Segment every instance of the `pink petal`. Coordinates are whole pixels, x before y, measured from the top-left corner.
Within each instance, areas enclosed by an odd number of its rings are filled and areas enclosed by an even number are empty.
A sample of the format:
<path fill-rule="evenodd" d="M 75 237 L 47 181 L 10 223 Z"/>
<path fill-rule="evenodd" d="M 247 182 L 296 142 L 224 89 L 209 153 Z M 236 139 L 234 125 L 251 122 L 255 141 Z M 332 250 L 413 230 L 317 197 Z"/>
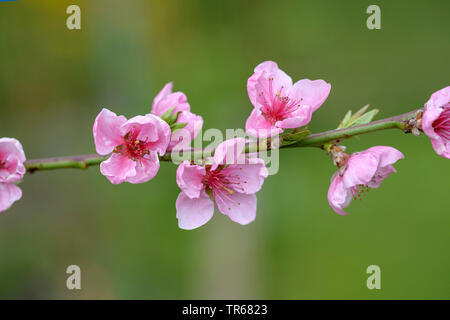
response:
<path fill-rule="evenodd" d="M 271 123 L 265 119 L 265 118 L 259 110 L 255 108 L 247 120 L 246 125 L 246 132 L 250 135 L 255 137 L 264 138 L 271 137 L 279 134 L 283 132 L 283 129 L 271 125 Z"/>
<path fill-rule="evenodd" d="M 313 112 L 319 108 L 323 104 L 327 98 L 329 94 L 331 89 L 331 85 L 323 80 L 316 80 L 302 79 L 295 83 L 289 92 L 289 98 L 296 100 L 301 100 L 301 105 L 307 105 L 311 106 Z"/>
<path fill-rule="evenodd" d="M 184 111 L 190 111 L 190 106 L 187 100 L 186 95 L 182 92 L 178 92 L 172 93 L 172 83 L 168 83 L 163 89 L 157 96 L 154 100 L 151 113 L 160 116 L 172 108 L 174 108 L 173 113 Z"/>
<path fill-rule="evenodd" d="M 151 153 L 143 158 L 136 162 L 135 163 L 135 169 L 136 173 L 134 176 L 130 176 L 125 179 L 125 181 L 134 184 L 144 183 L 147 182 L 155 177 L 160 167 L 158 155 L 155 153 Z"/>
<path fill-rule="evenodd" d="M 177 130 L 173 132 L 171 136 L 171 140 L 168 147 L 168 150 L 182 149 L 188 146 L 201 130 L 203 125 L 203 121 L 202 117 L 194 114 L 188 111 L 183 111 L 178 115 L 177 123 L 188 123 L 185 127 Z"/>
<path fill-rule="evenodd" d="M 178 185 L 185 195 L 191 198 L 198 198 L 204 189 L 202 181 L 206 173 L 205 167 L 197 165 L 192 165 L 186 160 L 180 164 L 177 170 L 176 179 Z"/>
<path fill-rule="evenodd" d="M 0 169 L 0 183 L 14 183 L 19 181 L 22 180 L 26 172 L 26 169 L 24 165 L 20 160 L 16 158 L 16 155 L 9 155 L 5 160 L 4 158 L 5 163 L 4 168 Z"/>
<path fill-rule="evenodd" d="M 235 165 L 231 165 L 223 169 L 222 172 L 227 178 L 230 181 L 236 181 L 233 187 L 236 191 L 241 193 L 252 194 L 258 192 L 261 188 L 264 182 L 264 180 L 268 175 L 268 171 L 263 160 L 259 159 L 251 158 L 253 159 L 246 159 L 251 163 L 245 164 Z"/>
<path fill-rule="evenodd" d="M 214 204 L 206 193 L 202 192 L 198 198 L 194 198 L 192 199 L 182 192 L 181 192 L 178 197 L 176 201 L 176 208 L 177 212 L 176 216 L 178 220 L 178 224 L 181 229 L 190 230 L 197 228 L 205 224 L 212 218 L 214 210 Z"/>
<path fill-rule="evenodd" d="M 0 183 L 13 183 L 22 180 L 23 176 L 25 175 L 26 171 L 24 164 L 23 164 L 26 159 L 22 146 L 18 140 L 10 138 L 0 138 L 0 162 L 3 163 L 3 167 L 0 171 Z"/>
<path fill-rule="evenodd" d="M 375 174 L 378 168 L 378 161 L 377 157 L 370 153 L 359 152 L 361 153 L 354 153 L 349 159 L 347 163 L 345 171 L 342 178 L 345 188 L 350 188 L 354 186 L 361 185 L 367 185 Z"/>
<path fill-rule="evenodd" d="M 378 159 L 378 166 L 381 167 L 387 166 L 392 164 L 396 162 L 400 159 L 404 159 L 404 155 L 401 152 L 396 149 L 392 147 L 386 146 L 376 146 L 368 149 L 360 153 L 368 153 L 373 155 L 377 157 Z"/>
<path fill-rule="evenodd" d="M 214 194 L 215 201 L 220 212 L 226 215 L 228 215 L 231 220 L 240 224 L 245 225 L 255 220 L 256 216 L 257 198 L 255 194 L 246 194 L 235 192 L 231 194 L 226 191 L 222 191 L 222 192 Z"/>
<path fill-rule="evenodd" d="M 217 146 L 215 150 L 213 159 L 213 163 L 210 170 L 215 170 L 219 165 L 232 164 L 242 164 L 246 163 L 246 157 L 243 152 L 247 141 L 243 138 L 235 138 L 224 141 Z"/>
<path fill-rule="evenodd" d="M 185 94 L 181 92 L 176 92 L 169 95 L 164 99 L 157 104 L 153 109 L 152 107 L 152 113 L 156 115 L 160 116 L 172 108 L 174 108 L 172 112 L 173 113 L 184 111 L 190 111 L 190 106 L 188 102 L 187 103 L 187 98 Z"/>
<path fill-rule="evenodd" d="M 255 68 L 254 73 L 247 81 L 247 89 L 250 100 L 256 108 L 261 108 L 261 92 L 264 92 L 265 98 L 273 98 L 268 94 L 270 93 L 269 86 L 269 79 L 272 78 L 273 94 L 275 94 L 283 86 L 286 90 L 292 86 L 292 80 L 284 71 L 280 70 L 275 62 L 267 61 L 260 64 Z"/>
<path fill-rule="evenodd" d="M 114 184 L 119 184 L 123 182 L 128 178 L 136 175 L 136 162 L 130 159 L 119 154 L 112 154 L 110 158 L 100 164 L 100 172 Z"/>
<path fill-rule="evenodd" d="M 297 110 L 291 113 L 289 117 L 281 121 L 276 122 L 276 127 L 283 128 L 296 128 L 301 127 L 306 125 L 311 121 L 312 115 L 312 109 L 310 106 L 304 105 L 305 106 L 300 106 Z"/>
<path fill-rule="evenodd" d="M 0 212 L 2 212 L 10 208 L 13 203 L 18 200 L 22 197 L 22 192 L 20 188 L 14 184 L 6 183 L 0 183 Z"/>
<path fill-rule="evenodd" d="M 341 215 L 347 215 L 347 213 L 343 211 L 343 208 L 347 207 L 350 203 L 352 199 L 351 193 L 344 185 L 342 177 L 338 174 L 335 174 L 332 179 L 328 192 L 328 200 L 329 204 L 333 210 L 337 213 Z"/>
<path fill-rule="evenodd" d="M 123 141 L 123 136 L 120 127 L 126 122 L 126 118 L 123 116 L 118 116 L 113 112 L 109 110 L 104 108 L 99 114 L 96 118 L 93 128 L 94 141 L 95 143 L 97 153 L 101 155 L 106 155 L 112 152 L 116 146 L 120 145 Z"/>
<path fill-rule="evenodd" d="M 138 116 L 134 117 L 123 124 L 121 129 L 124 136 L 127 132 L 133 131 L 138 132 L 137 139 L 141 141 L 145 141 L 149 142 L 149 150 L 157 152 L 161 155 L 165 153 L 170 140 L 170 136 L 171 134 L 169 125 L 159 117 L 152 114 L 148 114 L 144 116 Z"/>
<path fill-rule="evenodd" d="M 425 108 L 424 113 L 422 119 L 422 128 L 426 135 L 432 139 L 439 140 L 442 138 L 435 132 L 433 125 L 434 121 L 438 119 L 440 115 L 440 114 L 445 110 L 439 107 L 435 107 L 437 108 Z"/>
<path fill-rule="evenodd" d="M 449 140 L 445 141 L 445 140 L 441 138 L 439 139 L 431 139 L 431 142 L 434 149 L 437 154 L 445 158 L 450 159 L 450 142 Z"/>
<path fill-rule="evenodd" d="M 391 165 L 386 165 L 388 166 L 381 167 L 377 170 L 376 174 L 368 184 L 369 189 L 370 188 L 377 188 L 381 185 L 382 181 L 388 177 L 391 173 L 395 173 L 396 172 L 395 168 Z"/>
<path fill-rule="evenodd" d="M 291 77 L 286 74 L 283 70 L 279 69 L 277 63 L 276 63 L 272 61 L 265 61 L 256 66 L 254 70 L 255 73 L 264 72 L 269 75 L 273 76 L 275 81 L 281 86 L 283 86 L 287 88 L 292 86 L 292 81 Z"/>
<path fill-rule="evenodd" d="M 157 95 L 154 99 L 152 105 L 152 113 L 155 113 L 154 110 L 156 111 L 156 109 L 155 109 L 158 104 L 170 94 L 172 93 L 172 89 L 173 85 L 172 82 L 168 82 L 163 88 Z"/>
<path fill-rule="evenodd" d="M 439 90 L 431 95 L 430 99 L 427 101 L 426 105 L 426 109 L 437 108 L 439 108 L 449 103 L 450 103 L 450 86 L 448 86 L 444 88 Z"/>
<path fill-rule="evenodd" d="M 14 156 L 21 162 L 25 162 L 26 160 L 25 154 L 23 148 L 21 144 L 17 139 L 11 138 L 0 138 L 0 160 L 4 160 L 6 157 L 10 156 Z"/>

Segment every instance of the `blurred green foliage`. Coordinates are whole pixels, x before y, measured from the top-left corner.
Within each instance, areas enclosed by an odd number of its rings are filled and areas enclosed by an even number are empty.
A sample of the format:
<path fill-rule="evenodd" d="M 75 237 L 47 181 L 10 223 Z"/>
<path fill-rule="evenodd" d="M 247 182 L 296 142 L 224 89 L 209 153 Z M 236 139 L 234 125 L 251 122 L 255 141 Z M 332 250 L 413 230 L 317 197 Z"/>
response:
<path fill-rule="evenodd" d="M 0 217 L 0 298 L 133 299 L 223 298 L 326 299 L 450 298 L 449 162 L 435 154 L 428 139 L 394 131 L 374 133 L 345 142 L 350 152 L 376 145 L 392 145 L 407 156 L 396 165 L 399 171 L 361 201 L 353 201 L 347 217 L 338 216 L 329 208 L 326 197 L 330 178 L 335 169 L 323 151 L 309 149 L 282 150 L 279 174 L 268 178 L 258 196 L 257 220 L 244 228 L 217 212 L 209 223 L 196 231 L 178 230 L 174 204 L 179 191 L 175 181 L 175 166 L 164 162 L 156 179 L 143 185 L 111 185 L 94 167 L 86 171 L 65 170 L 27 175 L 21 186 L 25 196 Z M 316 112 L 309 128 L 314 132 L 336 127 L 349 109 L 357 110 L 368 103 L 380 110 L 379 119 L 421 107 L 433 92 L 449 84 L 449 1 L 233 1 L 213 1 L 24 0 L 0 3 L 0 136 L 17 137 L 23 144 L 28 158 L 88 153 L 93 152 L 92 123 L 102 106 L 128 116 L 149 112 L 153 98 L 166 82 L 173 81 L 176 89 L 186 92 L 193 111 L 203 116 L 206 128 L 242 128 L 251 110 L 245 84 L 255 65 L 265 60 L 273 60 L 295 80 L 323 78 L 332 84 L 331 94 L 320 110 Z M 67 5 L 77 3 L 82 9 L 82 31 L 69 31 L 65 25 Z M 82 291 L 66 290 L 66 266 L 78 264 L 82 271 Z M 372 264 L 381 266 L 382 290 L 367 290 L 365 269 Z M 366 9 L 371 3 L 381 6 L 382 30 L 366 29 Z"/>

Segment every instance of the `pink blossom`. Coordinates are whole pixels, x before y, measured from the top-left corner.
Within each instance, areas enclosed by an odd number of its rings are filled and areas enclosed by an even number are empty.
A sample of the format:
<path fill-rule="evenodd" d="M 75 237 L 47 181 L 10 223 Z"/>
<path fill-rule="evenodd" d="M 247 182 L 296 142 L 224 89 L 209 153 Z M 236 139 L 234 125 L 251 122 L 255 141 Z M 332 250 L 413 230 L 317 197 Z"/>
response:
<path fill-rule="evenodd" d="M 255 68 L 254 73 L 248 80 L 247 85 L 248 94 L 254 108 L 246 123 L 246 130 L 248 134 L 263 138 L 279 134 L 288 128 L 296 128 L 307 125 L 311 121 L 312 113 L 322 105 L 328 96 L 331 88 L 331 85 L 323 80 L 314 80 L 304 79 L 292 84 L 292 80 L 285 72 L 278 68 L 276 63 L 271 61 L 267 61 L 260 64 Z"/>
<path fill-rule="evenodd" d="M 364 151 L 352 154 L 343 168 L 345 170 L 338 170 L 332 178 L 331 184 L 328 193 L 328 201 L 333 210 L 342 215 L 348 214 L 342 210 L 349 205 L 352 199 L 360 199 L 360 196 L 371 188 L 378 188 L 383 180 L 396 171 L 392 164 L 404 157 L 402 153 L 394 148 L 383 146 L 375 146 Z"/>
<path fill-rule="evenodd" d="M 431 140 L 432 145 L 437 154 L 445 158 L 450 159 L 450 86 L 448 86 L 434 93 L 425 105 L 422 121 L 422 128 L 425 133 Z"/>
<path fill-rule="evenodd" d="M 179 114 L 176 123 L 186 123 L 185 127 L 175 131 L 171 138 L 168 148 L 169 151 L 175 148 L 182 148 L 187 146 L 196 136 L 200 132 L 203 125 L 203 118 L 190 112 L 190 106 L 184 93 L 180 92 L 176 92 L 172 93 L 172 83 L 168 82 L 158 94 L 153 101 L 151 113 L 156 115 L 161 116 L 168 111 L 173 108 L 172 114 Z"/>
<path fill-rule="evenodd" d="M 204 166 L 196 165 L 184 160 L 177 169 L 177 184 L 182 190 L 177 199 L 176 204 L 179 227 L 188 230 L 198 228 L 210 220 L 213 215 L 215 202 L 219 211 L 228 216 L 231 220 L 243 225 L 250 223 L 255 219 L 257 200 L 255 193 L 259 191 L 268 173 L 263 159 L 245 157 L 242 153 L 246 141 L 240 137 L 222 142 L 216 149 L 212 164 Z"/>
<path fill-rule="evenodd" d="M 123 116 L 119 116 L 107 109 L 103 109 L 96 118 L 93 129 L 94 139 L 97 153 L 101 155 L 107 155 L 112 153 L 111 157 L 100 164 L 100 172 L 114 184 L 119 184 L 123 182 L 127 182 L 135 184 L 146 182 L 153 178 L 157 173 L 159 169 L 159 161 L 158 154 L 162 155 L 165 153 L 170 140 L 170 129 L 169 125 L 157 116 L 150 114 L 143 116 L 137 116 L 128 120 Z"/>
<path fill-rule="evenodd" d="M 22 192 L 20 188 L 13 183 L 23 180 L 22 179 L 26 172 L 26 169 L 24 165 L 26 159 L 22 146 L 18 140 L 10 138 L 0 138 L 0 212 L 4 211 L 11 207 L 11 205 L 22 197 Z"/>

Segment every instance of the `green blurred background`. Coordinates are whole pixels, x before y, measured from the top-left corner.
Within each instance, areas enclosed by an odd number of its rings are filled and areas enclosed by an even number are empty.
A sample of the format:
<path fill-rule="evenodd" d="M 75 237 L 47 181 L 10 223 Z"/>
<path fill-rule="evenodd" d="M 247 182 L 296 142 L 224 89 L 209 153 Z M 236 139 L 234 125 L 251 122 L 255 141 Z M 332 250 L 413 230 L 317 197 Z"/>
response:
<path fill-rule="evenodd" d="M 84 171 L 70 169 L 37 173 L 24 177 L 22 200 L 0 215 L 0 298 L 101 299 L 229 299 L 336 299 L 450 298 L 449 162 L 435 154 L 426 136 L 416 137 L 393 131 L 384 131 L 345 141 L 349 151 L 357 151 L 375 145 L 392 145 L 407 156 L 395 166 L 399 171 L 361 201 L 353 201 L 347 217 L 336 215 L 327 204 L 326 194 L 334 167 L 325 153 L 314 149 L 281 150 L 280 173 L 268 178 L 258 196 L 257 221 L 242 227 L 217 212 L 208 224 L 194 231 L 179 230 L 175 216 L 175 200 L 179 192 L 175 179 L 175 165 L 164 162 L 156 178 L 147 184 L 113 186 L 94 168 Z M 0 3 L 0 135 L 20 139 L 29 158 L 93 153 L 92 123 L 103 106 L 129 117 L 148 112 L 155 95 L 168 80 L 187 95 L 193 111 L 205 118 L 204 128 L 242 128 L 251 110 L 245 84 L 255 66 L 265 60 L 273 60 L 295 80 L 303 78 L 324 79 L 332 84 L 332 92 L 309 126 L 315 132 L 335 127 L 348 109 L 357 109 L 368 103 L 381 110 L 378 118 L 399 114 L 422 106 L 433 92 L 449 84 L 449 1 L 228 1 L 60 0 L 23 0 Z M 69 31 L 66 27 L 66 7 L 78 3 L 82 12 L 82 31 Z M 66 267 L 74 263 L 82 267 L 82 291 L 66 289 Z M 381 6 L 382 30 L 366 29 L 366 9 L 371 3 Z M 366 289 L 366 268 L 373 264 L 381 266 L 381 290 Z"/>

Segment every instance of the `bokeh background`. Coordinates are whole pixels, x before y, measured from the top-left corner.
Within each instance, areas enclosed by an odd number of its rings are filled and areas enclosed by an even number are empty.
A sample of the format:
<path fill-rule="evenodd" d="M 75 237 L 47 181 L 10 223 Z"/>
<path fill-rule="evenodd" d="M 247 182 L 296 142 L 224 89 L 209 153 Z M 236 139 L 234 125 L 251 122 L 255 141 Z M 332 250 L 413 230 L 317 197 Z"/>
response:
<path fill-rule="evenodd" d="M 0 298 L 75 299 L 244 299 L 450 299 L 449 162 L 435 154 L 428 139 L 385 130 L 345 142 L 351 152 L 377 145 L 391 145 L 401 150 L 407 158 L 395 164 L 399 171 L 361 201 L 353 201 L 347 217 L 336 215 L 327 204 L 326 194 L 334 167 L 325 153 L 315 149 L 281 150 L 280 173 L 267 179 L 258 196 L 257 221 L 242 227 L 217 212 L 208 225 L 193 231 L 179 230 L 175 216 L 175 200 L 179 192 L 175 179 L 175 165 L 164 162 L 157 177 L 147 184 L 112 186 L 95 167 L 85 171 L 70 169 L 27 175 L 21 186 L 24 193 L 22 200 L 0 215 Z M 324 79 L 332 84 L 331 94 L 320 110 L 316 112 L 309 128 L 316 132 L 336 127 L 348 109 L 357 109 L 368 103 L 381 110 L 378 118 L 399 114 L 422 106 L 433 92 L 449 84 L 450 21 L 448 21 L 449 1 L 255 1 L 29 0 L 0 3 L 0 135 L 20 139 L 29 158 L 93 153 L 92 123 L 103 106 L 129 117 L 148 112 L 155 95 L 168 80 L 187 95 L 193 111 L 203 116 L 206 128 L 242 128 L 251 110 L 245 83 L 255 66 L 265 60 L 274 60 L 295 80 L 303 78 Z M 82 267 L 82 291 L 66 289 L 66 267 L 74 263 Z M 78 3 L 82 12 L 82 31 L 66 29 L 66 7 Z M 381 6 L 382 30 L 366 29 L 366 9 L 371 3 Z M 366 289 L 366 268 L 373 264 L 381 266 L 381 290 Z"/>

